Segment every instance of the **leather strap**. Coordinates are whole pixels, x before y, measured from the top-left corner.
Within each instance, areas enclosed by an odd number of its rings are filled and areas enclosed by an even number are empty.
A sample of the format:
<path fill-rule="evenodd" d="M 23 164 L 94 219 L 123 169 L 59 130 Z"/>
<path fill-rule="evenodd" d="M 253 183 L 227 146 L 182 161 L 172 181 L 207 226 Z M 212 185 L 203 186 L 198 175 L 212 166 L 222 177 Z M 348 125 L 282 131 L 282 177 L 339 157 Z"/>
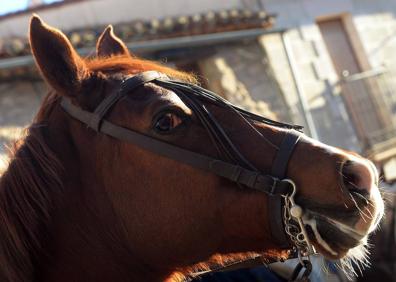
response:
<path fill-rule="evenodd" d="M 280 179 L 285 179 L 287 175 L 287 169 L 290 158 L 298 142 L 301 137 L 301 133 L 292 129 L 287 131 L 285 136 L 274 159 L 271 171 L 271 175 Z M 283 211 L 282 195 L 270 195 L 268 205 L 268 213 L 270 216 L 270 227 L 271 233 L 273 240 L 277 242 L 278 245 L 285 248 L 290 245 L 288 238 L 284 230 Z"/>
<path fill-rule="evenodd" d="M 280 179 L 286 178 L 287 173 L 287 167 L 291 156 L 298 142 L 301 137 L 301 133 L 292 129 L 287 131 L 285 136 L 283 139 L 272 165 L 271 174 L 272 175 Z"/>
<path fill-rule="evenodd" d="M 261 191 L 271 195 L 274 194 L 280 194 L 284 195 L 290 192 L 290 184 L 287 182 L 283 182 L 269 175 L 265 175 L 242 167 L 187 150 L 145 135 L 113 124 L 103 119 L 100 126 L 99 131 L 116 139 L 134 144 L 142 148 L 157 154 L 174 160 L 215 174 L 253 189 Z M 76 106 L 67 98 L 63 97 L 61 105 L 64 110 L 74 118 L 91 127 L 90 122 L 96 115 L 84 110 Z"/>
<path fill-rule="evenodd" d="M 142 85 L 153 80 L 163 78 L 167 78 L 167 76 L 158 72 L 154 71 L 148 71 L 143 73 L 145 75 L 139 75 L 132 77 L 135 79 L 127 79 L 123 81 L 121 85 L 122 85 L 120 90 L 114 94 L 107 97 L 99 104 L 95 110 L 93 115 L 91 115 L 91 120 L 86 124 L 93 129 L 98 132 L 100 131 L 101 122 L 104 117 L 109 110 L 123 97 L 128 93 L 128 90 L 133 90 Z"/>

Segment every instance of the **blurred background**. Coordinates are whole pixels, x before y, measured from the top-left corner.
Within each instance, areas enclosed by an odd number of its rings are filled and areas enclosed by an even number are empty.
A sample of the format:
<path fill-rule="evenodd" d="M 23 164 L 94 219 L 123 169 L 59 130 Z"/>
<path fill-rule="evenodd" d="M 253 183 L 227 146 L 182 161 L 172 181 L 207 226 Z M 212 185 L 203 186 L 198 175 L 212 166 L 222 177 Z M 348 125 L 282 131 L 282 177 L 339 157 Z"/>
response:
<path fill-rule="evenodd" d="M 374 249 L 374 261 L 379 270 L 396 275 L 395 210 L 394 198 L 391 194 L 396 175 L 396 0 L 188 0 L 0 0 L 0 170 L 6 166 L 6 145 L 19 136 L 22 129 L 30 123 L 46 91 L 46 86 L 40 78 L 30 53 L 27 37 L 29 19 L 32 13 L 37 13 L 48 23 L 64 31 L 82 56 L 92 56 L 97 38 L 107 24 L 113 24 L 116 34 L 124 40 L 132 52 L 139 56 L 160 61 L 171 66 L 196 73 L 204 86 L 244 108 L 278 120 L 304 125 L 307 134 L 323 142 L 357 152 L 371 159 L 382 173 L 383 185 L 387 195 L 388 215 L 381 230 L 373 240 L 378 243 Z"/>

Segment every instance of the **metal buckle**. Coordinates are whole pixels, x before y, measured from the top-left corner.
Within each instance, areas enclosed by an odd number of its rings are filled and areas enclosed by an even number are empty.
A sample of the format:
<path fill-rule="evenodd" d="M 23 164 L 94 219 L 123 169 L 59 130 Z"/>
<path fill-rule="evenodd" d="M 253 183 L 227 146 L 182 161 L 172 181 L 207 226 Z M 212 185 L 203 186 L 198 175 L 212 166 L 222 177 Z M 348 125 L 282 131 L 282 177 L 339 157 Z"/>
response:
<path fill-rule="evenodd" d="M 273 178 L 273 183 L 270 191 L 269 191 L 271 195 L 274 195 L 276 190 L 276 187 L 279 181 L 280 180 L 274 177 Z"/>

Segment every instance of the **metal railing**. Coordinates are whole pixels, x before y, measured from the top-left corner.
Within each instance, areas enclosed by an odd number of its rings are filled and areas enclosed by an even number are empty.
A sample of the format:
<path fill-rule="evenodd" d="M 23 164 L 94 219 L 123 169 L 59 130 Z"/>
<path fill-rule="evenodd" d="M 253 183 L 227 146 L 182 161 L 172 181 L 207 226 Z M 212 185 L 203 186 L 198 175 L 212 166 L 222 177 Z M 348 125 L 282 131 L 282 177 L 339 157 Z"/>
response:
<path fill-rule="evenodd" d="M 343 71 L 342 76 L 341 87 L 344 101 L 357 135 L 362 144 L 362 148 L 369 150 L 385 142 L 394 139 L 396 145 L 396 75 L 384 68 L 379 68 L 368 71 L 359 73 L 351 74 L 347 71 Z"/>

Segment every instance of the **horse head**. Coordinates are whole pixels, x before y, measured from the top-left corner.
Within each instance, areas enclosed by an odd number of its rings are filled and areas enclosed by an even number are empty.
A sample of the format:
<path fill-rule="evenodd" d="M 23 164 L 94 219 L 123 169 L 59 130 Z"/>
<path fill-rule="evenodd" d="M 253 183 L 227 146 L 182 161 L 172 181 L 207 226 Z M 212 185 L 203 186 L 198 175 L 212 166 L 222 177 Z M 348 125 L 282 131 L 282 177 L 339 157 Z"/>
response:
<path fill-rule="evenodd" d="M 42 75 L 52 90 L 46 99 L 35 121 L 45 127 L 44 139 L 62 166 L 61 178 L 63 196 L 58 198 L 46 225 L 50 259 L 44 260 L 54 266 L 49 270 L 41 265 L 41 276 L 80 281 L 78 277 L 95 277 L 96 281 L 109 278 L 113 270 L 153 280 L 164 279 L 176 271 L 209 259 L 214 255 L 223 259 L 230 254 L 246 254 L 259 253 L 266 257 L 281 257 L 293 245 L 284 229 L 285 218 L 274 218 L 274 214 L 284 217 L 284 206 L 287 199 L 255 190 L 217 174 L 156 153 L 135 144 L 96 131 L 70 115 L 61 105 L 64 98 L 74 107 L 86 112 L 94 112 L 105 99 L 118 93 L 127 80 L 147 71 L 156 71 L 172 79 L 186 83 L 196 83 L 194 76 L 152 62 L 139 59 L 130 54 L 125 44 L 108 27 L 98 39 L 96 57 L 84 59 L 80 57 L 64 34 L 42 22 L 36 15 L 32 17 L 30 29 L 31 50 Z M 242 162 L 241 168 L 259 175 L 271 175 L 274 165 L 285 148 L 283 144 L 292 129 L 273 123 L 263 122 L 207 100 L 202 100 L 199 105 L 211 119 L 203 119 L 187 96 L 164 84 L 154 81 L 147 81 L 129 90 L 112 105 L 103 117 L 106 122 L 190 152 L 235 165 Z M 286 170 L 283 178 L 291 179 L 296 188 L 294 202 L 302 208 L 302 220 L 309 242 L 318 252 L 331 259 L 350 257 L 364 260 L 368 234 L 375 229 L 383 213 L 383 204 L 378 187 L 378 172 L 370 161 L 358 155 L 323 144 L 300 133 L 293 132 L 298 135 L 286 159 L 280 158 Z M 274 220 L 280 220 L 282 227 L 280 237 L 285 236 L 289 242 L 285 246 L 274 230 Z M 276 197 L 281 206 L 271 205 Z M 216 128 L 215 133 L 208 132 L 208 128 Z M 56 270 L 61 270 L 62 276 L 56 276 Z M 239 152 L 236 156 L 226 152 Z M 77 269 L 85 269 L 77 274 Z"/>

